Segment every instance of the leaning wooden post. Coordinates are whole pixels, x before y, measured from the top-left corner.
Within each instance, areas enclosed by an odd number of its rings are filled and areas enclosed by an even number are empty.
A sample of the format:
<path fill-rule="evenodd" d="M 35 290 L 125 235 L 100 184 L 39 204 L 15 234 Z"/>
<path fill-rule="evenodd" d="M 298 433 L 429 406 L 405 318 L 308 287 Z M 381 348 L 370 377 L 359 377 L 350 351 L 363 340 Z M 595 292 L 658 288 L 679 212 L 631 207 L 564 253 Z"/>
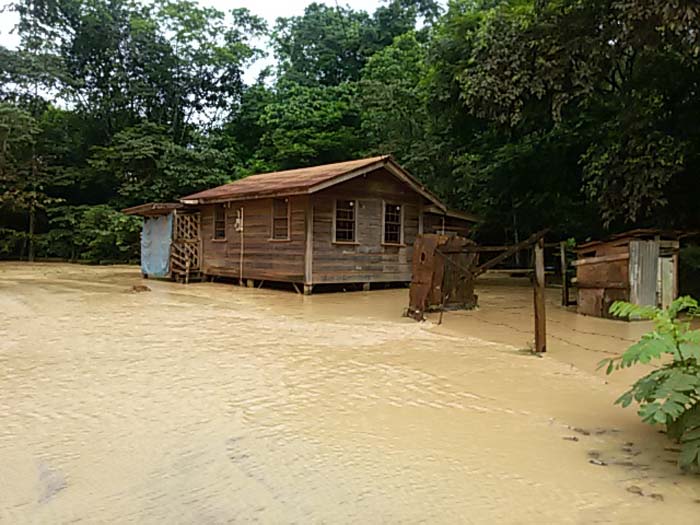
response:
<path fill-rule="evenodd" d="M 562 306 L 567 307 L 569 304 L 569 284 L 567 276 L 567 266 L 568 268 L 566 253 L 566 241 L 560 241 L 560 260 L 562 279 Z"/>
<path fill-rule="evenodd" d="M 544 238 L 540 236 L 534 248 L 535 269 L 533 282 L 534 286 L 535 342 L 535 346 L 534 351 L 538 353 L 546 352 L 546 325 L 545 302 L 545 279 L 544 256 Z"/>

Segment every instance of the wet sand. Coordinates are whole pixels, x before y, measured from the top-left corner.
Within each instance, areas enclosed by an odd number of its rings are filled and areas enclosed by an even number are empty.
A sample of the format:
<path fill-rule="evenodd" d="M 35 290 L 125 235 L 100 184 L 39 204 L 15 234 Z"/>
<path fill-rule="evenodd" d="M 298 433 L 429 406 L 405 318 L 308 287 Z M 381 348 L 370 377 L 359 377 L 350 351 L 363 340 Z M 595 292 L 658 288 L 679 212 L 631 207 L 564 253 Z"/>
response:
<path fill-rule="evenodd" d="M 672 444 L 653 428 L 640 423 L 633 410 L 611 406 L 639 370 L 608 378 L 594 369 L 600 358 L 619 353 L 648 325 L 587 318 L 558 307 L 557 290 L 548 290 L 548 354 L 540 359 L 519 351 L 531 340 L 531 292 L 528 287 L 484 279 L 479 287 L 481 307 L 473 312 L 446 312 L 442 326 L 400 318 L 408 296 L 406 289 L 311 296 L 213 283 L 183 285 L 141 280 L 136 267 L 0 263 L 0 523 L 250 523 L 699 523 L 700 478 L 678 473 Z M 131 293 L 132 284 L 147 283 L 151 292 Z"/>

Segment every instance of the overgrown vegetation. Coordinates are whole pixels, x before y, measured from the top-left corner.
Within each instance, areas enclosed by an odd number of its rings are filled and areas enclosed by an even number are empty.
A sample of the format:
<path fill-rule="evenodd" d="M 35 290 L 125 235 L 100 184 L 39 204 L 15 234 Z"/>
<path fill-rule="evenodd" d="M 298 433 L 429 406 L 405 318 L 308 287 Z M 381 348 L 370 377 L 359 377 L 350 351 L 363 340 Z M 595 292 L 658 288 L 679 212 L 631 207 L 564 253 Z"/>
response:
<path fill-rule="evenodd" d="M 621 357 L 602 360 L 598 367 L 605 367 L 608 374 L 616 370 L 633 366 L 639 363 L 648 364 L 657 361 L 661 363 L 655 369 L 640 379 L 615 402 L 625 408 L 635 402 L 639 405 L 638 413 L 644 422 L 651 424 L 661 424 L 666 426 L 668 436 L 682 444 L 678 463 L 682 469 L 700 471 L 700 330 L 691 329 L 688 317 L 698 316 L 700 312 L 697 301 L 689 296 L 677 298 L 666 310 L 649 306 L 640 306 L 618 301 L 611 306 L 610 312 L 619 317 L 653 320 L 655 330 L 644 335 L 641 340 L 628 348 Z"/>
<path fill-rule="evenodd" d="M 245 8 L 224 12 L 187 0 L 17 0 L 6 7 L 19 15 L 18 49 L 0 48 L 0 251 L 5 257 L 47 256 L 65 252 L 66 217 L 77 217 L 91 207 L 120 208 L 150 200 L 167 200 L 254 172 L 303 166 L 388 152 L 455 207 L 478 213 L 484 220 L 478 235 L 491 242 L 513 241 L 547 226 L 560 238 L 598 236 L 606 231 L 638 226 L 698 229 L 700 221 L 695 204 L 700 197 L 700 97 L 700 4 L 690 0 L 452 0 L 445 11 L 433 0 L 387 0 L 373 12 L 313 3 L 299 16 L 278 19 L 272 27 Z M 131 252 L 93 243 L 95 234 L 74 230 L 76 258 L 97 260 L 128 257 Z M 269 49 L 277 61 L 250 84 L 244 82 L 245 72 Z M 122 225 L 98 213 L 103 231 Z"/>

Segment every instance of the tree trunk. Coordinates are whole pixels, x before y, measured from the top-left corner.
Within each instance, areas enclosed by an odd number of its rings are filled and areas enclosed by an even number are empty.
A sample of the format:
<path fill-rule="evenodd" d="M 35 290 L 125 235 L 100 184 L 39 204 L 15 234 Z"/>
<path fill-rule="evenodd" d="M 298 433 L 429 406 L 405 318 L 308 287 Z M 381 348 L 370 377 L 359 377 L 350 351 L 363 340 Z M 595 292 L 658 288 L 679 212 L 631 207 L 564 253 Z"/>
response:
<path fill-rule="evenodd" d="M 31 202 L 29 213 L 28 243 L 28 253 L 27 258 L 28 262 L 34 262 L 34 239 L 35 223 L 36 209 L 33 201 Z"/>
<path fill-rule="evenodd" d="M 517 219 L 515 212 L 513 214 L 513 222 L 514 240 L 514 244 L 519 244 L 520 240 L 518 228 Z M 521 268 L 521 262 L 520 251 L 518 251 L 514 254 L 515 260 L 515 264 L 517 268 Z"/>
<path fill-rule="evenodd" d="M 34 237 L 36 217 L 36 189 L 38 177 L 37 157 L 36 152 L 36 146 L 35 142 L 32 142 L 32 155 L 31 166 L 32 182 L 31 180 L 32 188 L 32 192 L 29 209 L 28 247 L 28 262 L 34 262 Z"/>

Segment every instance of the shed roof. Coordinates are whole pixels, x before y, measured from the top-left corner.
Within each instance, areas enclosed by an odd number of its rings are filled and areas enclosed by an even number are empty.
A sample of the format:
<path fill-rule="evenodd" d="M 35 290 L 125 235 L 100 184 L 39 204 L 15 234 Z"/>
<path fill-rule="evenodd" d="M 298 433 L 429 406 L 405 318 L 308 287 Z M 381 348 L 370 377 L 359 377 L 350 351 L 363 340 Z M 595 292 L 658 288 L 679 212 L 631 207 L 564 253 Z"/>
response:
<path fill-rule="evenodd" d="M 648 239 L 658 236 L 662 239 L 667 240 L 677 240 L 695 234 L 695 232 L 686 232 L 678 230 L 666 230 L 655 228 L 638 228 L 628 231 L 611 235 L 603 239 L 590 241 L 578 245 L 575 249 L 577 252 L 588 251 L 598 246 L 606 244 L 624 245 L 635 239 Z"/>
<path fill-rule="evenodd" d="M 313 193 L 383 167 L 411 187 L 415 191 L 423 196 L 444 212 L 446 208 L 436 196 L 405 170 L 389 155 L 378 156 L 337 163 L 248 176 L 237 181 L 183 197 L 179 200 L 185 204 L 202 204 L 276 196 L 284 196 Z"/>
<path fill-rule="evenodd" d="M 183 208 L 185 206 L 180 203 L 163 203 L 151 202 L 123 209 L 122 212 L 129 215 L 150 216 L 166 215 L 174 210 Z"/>

